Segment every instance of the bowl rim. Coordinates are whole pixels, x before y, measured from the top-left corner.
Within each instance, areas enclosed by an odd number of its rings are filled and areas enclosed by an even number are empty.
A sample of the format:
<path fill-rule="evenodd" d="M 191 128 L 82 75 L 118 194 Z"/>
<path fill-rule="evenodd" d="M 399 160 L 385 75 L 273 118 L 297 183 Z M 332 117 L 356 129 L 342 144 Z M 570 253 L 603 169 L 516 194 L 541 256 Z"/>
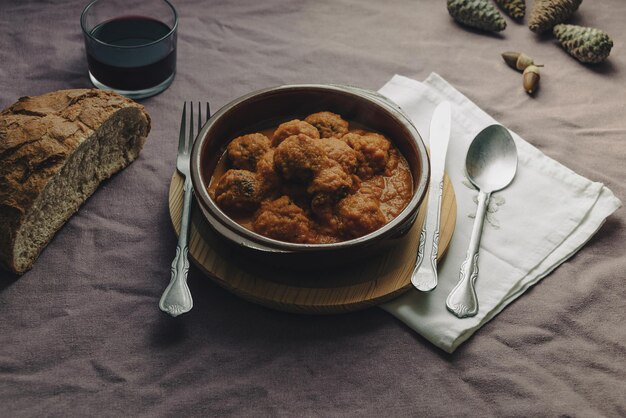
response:
<path fill-rule="evenodd" d="M 397 226 L 403 223 L 416 213 L 422 201 L 425 197 L 430 176 L 430 166 L 427 151 L 421 136 L 406 113 L 395 103 L 377 92 L 358 87 L 333 84 L 286 84 L 252 91 L 229 102 L 212 115 L 198 134 L 193 147 L 191 157 L 191 178 L 195 195 L 205 217 L 211 217 L 221 226 L 218 229 L 211 219 L 207 219 L 213 228 L 220 230 L 222 236 L 224 228 L 238 235 L 237 244 L 253 249 L 284 253 L 299 252 L 335 251 L 339 249 L 348 249 L 372 243 L 374 238 L 382 239 L 394 233 Z M 227 113 L 236 107 L 263 96 L 300 90 L 310 90 L 327 91 L 357 97 L 381 108 L 406 129 L 410 132 L 418 153 L 418 162 L 424 173 L 415 183 L 415 172 L 412 173 L 415 186 L 411 199 L 400 213 L 384 226 L 363 236 L 344 241 L 321 244 L 310 244 L 292 243 L 269 238 L 241 226 L 220 209 L 210 196 L 202 175 L 202 157 L 208 133 L 215 123 Z"/>

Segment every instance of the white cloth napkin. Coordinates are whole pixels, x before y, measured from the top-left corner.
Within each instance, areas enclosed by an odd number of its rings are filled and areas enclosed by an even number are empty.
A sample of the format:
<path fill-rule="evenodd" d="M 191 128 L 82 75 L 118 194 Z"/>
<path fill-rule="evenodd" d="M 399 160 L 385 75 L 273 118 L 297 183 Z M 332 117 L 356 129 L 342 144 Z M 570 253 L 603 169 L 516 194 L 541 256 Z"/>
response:
<path fill-rule="evenodd" d="M 460 267 L 466 255 L 476 208 L 475 198 L 477 193 L 465 177 L 465 158 L 469 145 L 478 132 L 496 121 L 438 75 L 433 73 L 422 83 L 396 74 L 379 92 L 397 103 L 409 116 L 427 143 L 431 116 L 436 105 L 445 99 L 452 103 L 452 127 L 446 162 L 446 169 L 455 190 L 457 203 L 457 217 L 454 235 L 445 258 L 439 265 L 439 280 L 437 288 L 428 294 L 413 290 L 381 306 L 440 348 L 451 353 L 478 329 L 534 284 L 547 275 L 583 246 L 600 227 L 608 216 L 621 206 L 621 202 L 602 184 L 588 180 L 548 157 L 513 132 L 519 159 L 516 177 L 509 187 L 492 195 L 483 231 L 479 259 L 479 275 L 476 285 L 480 311 L 475 317 L 460 319 L 448 312 L 445 305 L 447 295 L 458 281 Z"/>

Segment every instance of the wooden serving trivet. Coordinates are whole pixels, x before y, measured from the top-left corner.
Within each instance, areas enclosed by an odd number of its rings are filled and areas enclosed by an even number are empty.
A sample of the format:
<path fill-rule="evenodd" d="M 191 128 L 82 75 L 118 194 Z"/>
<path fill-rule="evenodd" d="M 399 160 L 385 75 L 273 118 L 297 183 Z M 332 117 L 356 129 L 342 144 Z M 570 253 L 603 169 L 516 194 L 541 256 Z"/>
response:
<path fill-rule="evenodd" d="M 390 300 L 411 288 L 410 277 L 416 257 L 420 231 L 426 212 L 426 195 L 413 227 L 397 246 L 376 256 L 343 267 L 311 272 L 305 271 L 281 270 L 275 266 L 269 266 L 246 259 L 223 242 L 211 228 L 194 201 L 189 246 L 189 254 L 192 261 L 215 282 L 245 299 L 272 308 L 289 312 L 317 314 L 342 313 L 366 308 Z M 439 259 L 445 254 L 453 234 L 456 218 L 456 198 L 447 174 L 444 178 L 444 190 L 440 223 Z M 179 233 L 182 208 L 182 195 L 183 179 L 176 171 L 172 178 L 169 193 L 169 211 L 175 230 Z"/>

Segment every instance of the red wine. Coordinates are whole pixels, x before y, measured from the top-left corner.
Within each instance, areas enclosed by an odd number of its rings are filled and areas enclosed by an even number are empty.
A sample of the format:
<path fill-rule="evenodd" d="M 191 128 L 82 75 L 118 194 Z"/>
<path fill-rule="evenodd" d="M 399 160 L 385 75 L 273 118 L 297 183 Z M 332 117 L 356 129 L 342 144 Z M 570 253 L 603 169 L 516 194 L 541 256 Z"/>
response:
<path fill-rule="evenodd" d="M 89 70 L 94 78 L 99 82 L 114 89 L 134 91 L 146 89 L 156 86 L 168 79 L 175 72 L 176 64 L 176 40 L 163 39 L 172 29 L 165 24 L 152 18 L 137 16 L 127 16 L 107 21 L 96 26 L 89 33 L 100 42 L 90 41 L 86 45 Z"/>

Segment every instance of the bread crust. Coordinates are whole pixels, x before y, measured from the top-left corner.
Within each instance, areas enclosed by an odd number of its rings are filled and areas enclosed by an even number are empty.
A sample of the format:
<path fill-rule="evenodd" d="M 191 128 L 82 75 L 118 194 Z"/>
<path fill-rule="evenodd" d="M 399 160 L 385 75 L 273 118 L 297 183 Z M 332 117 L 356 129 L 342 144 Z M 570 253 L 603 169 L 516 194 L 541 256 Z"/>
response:
<path fill-rule="evenodd" d="M 116 93 L 94 89 L 74 89 L 56 91 L 33 97 L 23 97 L 0 113 L 0 265 L 16 273 L 24 273 L 16 268 L 14 249 L 17 232 L 38 197 L 63 166 L 75 150 L 119 110 L 130 107 L 135 107 L 144 115 L 147 121 L 146 137 L 150 129 L 150 118 L 143 106 Z"/>

